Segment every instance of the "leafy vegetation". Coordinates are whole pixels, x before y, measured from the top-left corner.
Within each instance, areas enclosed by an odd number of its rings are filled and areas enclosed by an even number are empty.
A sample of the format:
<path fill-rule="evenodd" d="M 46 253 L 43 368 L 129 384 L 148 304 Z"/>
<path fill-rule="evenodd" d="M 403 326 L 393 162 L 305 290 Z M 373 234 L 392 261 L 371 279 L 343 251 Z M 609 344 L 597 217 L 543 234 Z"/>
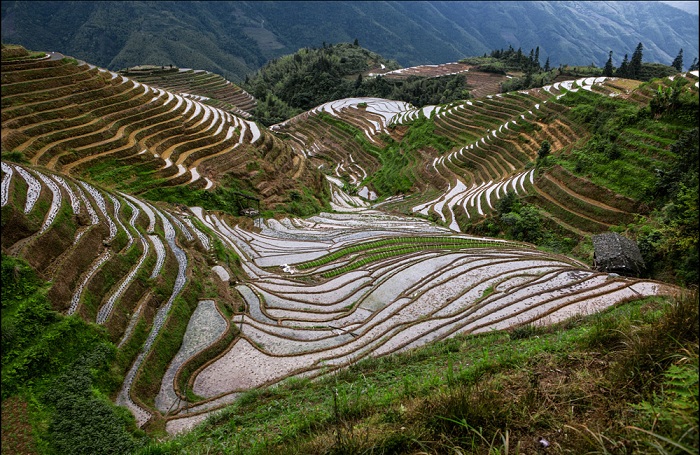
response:
<path fill-rule="evenodd" d="M 658 208 L 652 212 L 649 221 L 640 221 L 629 228 L 631 232 L 637 235 L 645 261 L 648 265 L 650 275 L 673 280 L 689 285 L 699 284 L 698 271 L 698 197 L 698 127 L 682 134 L 678 141 L 671 146 L 671 151 L 676 155 L 675 159 L 657 174 L 653 206 Z"/>
<path fill-rule="evenodd" d="M 487 58 L 486 54 L 482 57 L 472 57 L 460 60 L 464 63 L 476 65 L 476 68 L 482 71 L 504 74 L 508 72 L 534 72 L 542 70 L 546 71 L 550 70 L 549 60 L 546 61 L 544 68 L 540 65 L 540 50 L 539 46 L 531 50 L 527 57 L 520 47 L 517 51 L 510 45 L 508 49 L 501 49 L 493 50 Z"/>
<path fill-rule="evenodd" d="M 302 187 L 301 191 L 293 190 L 289 192 L 289 202 L 282 204 L 278 204 L 275 208 L 278 212 L 290 214 L 303 217 L 310 216 L 319 212 L 328 206 L 328 196 L 326 187 L 320 194 L 314 193 L 309 187 Z M 323 202 L 318 199 L 323 198 Z"/>
<path fill-rule="evenodd" d="M 436 248 L 444 248 L 451 246 L 466 248 L 473 248 L 487 246 L 496 247 L 506 245 L 500 242 L 453 237 L 439 237 L 425 236 L 417 237 L 404 236 L 366 242 L 362 243 L 340 249 L 334 252 L 311 261 L 299 263 L 296 267 L 301 270 L 320 266 L 354 253 L 369 253 L 384 252 L 406 247 L 419 246 L 427 249 Z"/>
<path fill-rule="evenodd" d="M 443 154 L 454 146 L 454 142 L 448 138 L 434 134 L 435 125 L 433 119 L 420 118 L 412 122 L 402 139 L 398 141 L 387 135 L 380 137 L 386 145 L 382 148 L 369 142 L 361 130 L 321 111 L 317 116 L 325 122 L 346 132 L 367 152 L 377 158 L 382 166 L 364 182 L 370 184 L 383 196 L 407 193 L 412 189 L 416 183 L 415 168 L 418 164 L 418 157 L 422 150 L 431 149 Z"/>
<path fill-rule="evenodd" d="M 379 76 L 375 78 L 366 80 L 357 90 L 354 96 L 380 97 L 408 102 L 418 108 L 427 105 L 447 104 L 453 101 L 470 99 L 470 95 L 467 87 L 468 77 L 462 74 L 457 74 L 430 78 L 411 76 L 405 79 L 390 79 Z"/>
<path fill-rule="evenodd" d="M 232 179 L 225 185 L 219 186 L 212 191 L 204 190 L 193 190 L 184 186 L 166 187 L 159 187 L 145 192 L 142 196 L 148 199 L 174 203 L 185 204 L 189 206 L 198 206 L 208 210 L 216 210 L 226 212 L 231 214 L 237 216 L 241 210 L 250 206 L 252 200 L 256 199 L 252 193 L 246 190 L 244 185 L 240 182 Z"/>
<path fill-rule="evenodd" d="M 552 68 L 548 57 L 543 67 L 540 61 L 540 46 L 530 50 L 529 55 L 525 55 L 522 48 L 515 49 L 510 45 L 509 48 L 493 50 L 489 56 L 477 57 L 470 57 L 459 61 L 463 63 L 474 65 L 476 70 L 506 75 L 507 73 L 523 76 L 512 77 L 501 84 L 501 92 L 507 92 L 542 86 L 552 83 L 560 75 L 570 72 L 569 67 Z"/>
<path fill-rule="evenodd" d="M 539 243 L 545 234 L 542 231 L 542 221 L 538 210 L 535 206 L 525 203 L 520 202 L 514 192 L 508 192 L 505 197 L 499 200 L 496 205 L 500 223 L 505 232 L 505 237 L 535 243 Z"/>
<path fill-rule="evenodd" d="M 388 70 L 400 68 L 396 62 L 388 61 L 373 53 L 354 44 L 341 43 L 316 49 L 303 48 L 294 54 L 270 61 L 251 78 L 247 78 L 243 87 L 259 100 L 254 113 L 257 120 L 266 125 L 277 123 L 329 101 L 350 97 L 378 97 L 405 101 L 419 107 L 429 104 L 440 104 L 470 97 L 466 87 L 466 78 L 462 75 L 456 75 L 433 78 L 410 77 L 405 80 L 391 79 L 382 76 L 368 77 L 367 73 L 372 69 L 378 69 L 381 64 Z"/>
<path fill-rule="evenodd" d="M 37 278 L 32 268 L 25 261 L 2 254 L 2 396 L 3 404 L 14 396 L 29 401 L 28 414 L 33 427 L 34 445 L 43 453 L 70 453 L 83 454 L 106 453 L 128 453 L 136 448 L 145 434 L 136 428 L 134 418 L 127 410 L 114 406 L 108 399 L 120 385 L 123 378 L 111 368 L 117 350 L 108 340 L 105 330 L 87 323 L 77 316 L 64 316 L 52 310 L 46 296 L 48 285 Z"/>
<path fill-rule="evenodd" d="M 625 55 L 620 67 L 615 69 L 612 65 L 612 51 L 610 52 L 608 61 L 604 75 L 647 81 L 657 78 L 661 78 L 673 75 L 683 71 L 682 53 L 682 48 L 679 54 L 670 65 L 666 65 L 659 63 L 651 63 L 643 62 L 643 44 L 640 42 L 635 49 L 630 60 Z"/>
<path fill-rule="evenodd" d="M 136 429 L 135 420 L 128 409 L 114 406 L 106 395 L 93 391 L 99 384 L 100 377 L 95 375 L 94 371 L 100 372 L 104 375 L 114 357 L 115 349 L 113 345 L 101 344 L 88 351 L 71 364 L 67 370 L 56 378 L 42 397 L 47 406 L 53 408 L 53 417 L 48 427 L 48 437 L 54 453 L 92 454 L 96 453 L 115 454 L 130 453 L 141 443 L 133 438 L 132 433 L 141 435 L 139 439 L 143 439 L 143 432 Z"/>
<path fill-rule="evenodd" d="M 387 138 L 385 147 L 378 155 L 382 165 L 368 180 L 380 194 L 389 195 L 407 193 L 416 184 L 415 167 L 417 163 L 417 158 L 422 150 L 431 149 L 443 154 L 455 146 L 454 142 L 448 138 L 434 133 L 435 125 L 433 119 L 419 118 L 411 124 L 400 142 Z"/>
<path fill-rule="evenodd" d="M 509 246 L 508 244 L 499 242 L 451 237 L 400 237 L 366 242 L 349 247 L 343 248 L 312 261 L 304 262 L 297 265 L 298 269 L 302 270 L 320 266 L 350 255 L 349 263 L 340 267 L 331 269 L 321 275 L 327 278 L 351 271 L 372 262 L 394 256 L 402 255 L 430 250 L 462 250 L 468 248 L 497 248 Z"/>
<path fill-rule="evenodd" d="M 609 57 L 604 67 L 600 68 L 593 63 L 587 66 L 570 66 L 564 63 L 557 68 L 552 68 L 548 58 L 543 67 L 539 62 L 539 47 L 530 50 L 529 57 L 519 47 L 517 51 L 511 46 L 507 49 L 499 49 L 492 51 L 489 56 L 465 58 L 459 62 L 474 65 L 476 70 L 504 74 L 510 73 L 519 76 L 513 77 L 501 84 L 501 92 L 507 92 L 543 86 L 565 78 L 596 77 L 601 76 L 626 78 L 644 81 L 671 76 L 681 72 L 677 67 L 682 67 L 682 54 L 680 62 L 677 57 L 671 65 L 643 62 L 643 44 L 639 43 L 632 56 L 632 60 L 628 61 L 627 53 L 619 68 L 614 67 L 612 59 L 613 51 L 609 51 Z"/>
<path fill-rule="evenodd" d="M 497 201 L 495 205 L 496 213 L 482 221 L 475 224 L 464 225 L 466 230 L 474 234 L 501 238 L 532 243 L 547 251 L 584 256 L 583 259 L 588 260 L 588 250 L 576 251 L 577 247 L 581 248 L 581 239 L 559 229 L 548 221 L 540 208 L 509 190 L 505 196 Z"/>
<path fill-rule="evenodd" d="M 358 75 L 382 64 L 394 70 L 399 67 L 397 63 L 388 61 L 367 50 L 349 43 L 341 43 L 316 49 L 304 48 L 293 54 L 270 61 L 251 78 L 246 80 L 243 87 L 256 98 L 261 101 L 255 109 L 256 118 L 267 126 L 280 118 L 287 118 L 328 101 L 352 96 L 356 88 Z"/>
<path fill-rule="evenodd" d="M 698 98 L 686 92 L 681 92 L 682 82 L 678 81 L 664 89 L 660 84 L 648 107 L 641 107 L 626 101 L 602 97 L 580 92 L 568 95 L 561 100 L 572 106 L 570 113 L 572 119 L 590 128 L 592 136 L 584 145 L 568 154 L 556 156 L 556 162 L 580 175 L 585 175 L 593 181 L 655 208 L 648 218 L 640 218 L 638 222 L 626 227 L 627 232 L 638 240 L 648 267 L 647 276 L 691 285 L 698 283 L 697 241 L 698 199 L 697 165 L 698 157 Z M 665 138 L 679 138 L 671 143 L 667 153 L 661 153 L 646 142 L 632 142 L 627 138 L 639 136 L 645 134 L 661 142 Z"/>

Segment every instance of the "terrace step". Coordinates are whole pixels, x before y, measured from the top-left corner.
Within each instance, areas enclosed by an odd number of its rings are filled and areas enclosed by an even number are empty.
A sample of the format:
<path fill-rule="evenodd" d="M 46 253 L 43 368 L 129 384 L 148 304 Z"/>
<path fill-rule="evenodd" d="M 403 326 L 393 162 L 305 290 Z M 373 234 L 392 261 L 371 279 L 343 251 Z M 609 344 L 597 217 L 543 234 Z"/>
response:
<path fill-rule="evenodd" d="M 228 104 L 232 107 L 231 112 L 246 117 L 250 116 L 249 112 L 256 107 L 256 101 L 254 97 L 238 86 L 213 73 L 205 72 L 200 73 L 179 69 L 175 72 L 169 69 L 159 70 L 155 68 L 150 70 L 140 71 L 121 71 L 122 74 L 131 78 L 165 90 L 186 95 L 195 95 L 205 102 L 213 102 L 223 108 Z"/>
<path fill-rule="evenodd" d="M 87 85 L 67 83 L 62 72 L 47 83 L 66 83 L 54 90 L 21 94 L 37 112 L 13 104 L 3 116 L 3 146 L 17 144 L 30 151 L 49 145 L 42 160 L 57 170 L 95 177 L 80 181 L 24 165 L 37 182 L 23 178 L 17 166 L 2 162 L 2 213 L 10 212 L 13 235 L 3 246 L 36 237 L 18 252 L 54 282 L 48 294 L 55 308 L 102 324 L 123 353 L 132 352 L 117 400 L 133 411 L 141 427 L 157 412 L 166 412 L 170 423 L 194 417 L 190 411 L 208 413 L 238 397 L 241 392 L 295 376 L 320 377 L 365 358 L 397 352 L 461 333 L 478 333 L 599 310 L 638 295 L 647 296 L 670 292 L 670 287 L 646 280 L 611 279 L 576 260 L 538 250 L 528 244 L 458 234 L 457 218 L 485 216 L 508 191 L 524 194 L 548 211 L 542 215 L 568 235 L 580 237 L 609 228 L 607 215 L 625 217 L 630 200 L 610 196 L 584 179 L 566 179 L 564 169 L 554 169 L 533 185 L 534 169 L 526 169 L 544 138 L 562 150 L 586 135 L 563 116 L 570 108 L 546 93 L 490 94 L 480 100 L 417 109 L 402 102 L 364 98 L 332 101 L 273 128 L 274 134 L 226 110 L 233 100 L 214 75 L 195 71 L 178 71 L 169 82 L 184 94 L 164 92 L 87 65 L 95 78 L 84 98 L 68 92 Z M 304 219 L 257 219 L 242 226 L 233 217 L 200 209 L 150 203 L 132 194 L 166 184 L 213 188 L 218 172 L 242 175 L 252 158 L 284 176 L 303 175 L 325 161 L 336 213 L 324 213 Z M 344 192 L 342 177 L 357 185 L 381 166 L 371 147 L 382 148 L 381 134 L 400 140 L 410 122 L 429 117 L 440 134 L 460 140 L 460 147 L 437 157 L 433 150 L 425 151 L 407 166 L 424 187 L 419 197 L 395 197 L 374 206 Z M 220 339 L 225 324 L 230 348 L 217 347 L 207 355 L 219 354 L 190 377 L 193 391 L 207 399 L 197 403 L 184 402 L 179 375 L 184 365 Z M 211 302 L 206 312 L 195 309 L 200 291 L 219 294 L 235 304 L 234 316 L 224 317 Z M 438 215 L 447 228 L 422 219 L 383 213 L 378 207 L 399 207 Z M 227 265 L 236 280 L 208 280 L 221 256 L 238 258 Z M 252 184 L 272 201 L 281 187 L 266 181 Z M 43 246 L 65 233 L 68 240 L 41 257 Z M 52 71 L 22 66 L 34 83 Z M 156 369 L 158 389 L 149 391 L 143 384 Z M 108 185 L 100 167 L 108 165 L 116 175 Z M 177 349 L 161 359 L 164 338 Z M 571 211 L 576 201 L 590 206 L 580 214 Z M 51 107 L 42 96 L 59 96 L 60 104 Z M 233 323 L 243 334 L 236 341 L 229 331 Z M 80 131 L 78 142 L 58 142 Z M 575 215 L 585 229 L 567 225 Z M 81 117 L 81 107 L 101 121 Z M 29 139 L 38 133 L 51 145 Z M 14 138 L 5 132 L 14 120 Z M 607 212 L 599 218 L 592 207 Z M 41 218 L 31 226 L 28 219 Z"/>
<path fill-rule="evenodd" d="M 585 215 L 572 211 L 563 205 L 547 193 L 542 190 L 535 183 L 534 190 L 534 194 L 526 199 L 531 199 L 534 203 L 557 218 L 566 220 L 567 224 L 572 224 L 571 220 L 575 220 L 577 225 L 582 230 L 591 233 L 599 233 L 607 231 L 611 225 L 609 224 L 600 222 Z"/>

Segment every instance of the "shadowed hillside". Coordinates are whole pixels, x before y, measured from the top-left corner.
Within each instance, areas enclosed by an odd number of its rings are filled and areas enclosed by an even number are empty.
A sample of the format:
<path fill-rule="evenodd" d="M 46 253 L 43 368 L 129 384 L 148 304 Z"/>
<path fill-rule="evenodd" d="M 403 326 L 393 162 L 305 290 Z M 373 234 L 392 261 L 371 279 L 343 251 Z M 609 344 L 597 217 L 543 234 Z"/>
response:
<path fill-rule="evenodd" d="M 2 38 L 4 42 L 18 43 L 32 49 L 57 50 L 111 70 L 150 63 L 208 70 L 237 83 L 272 59 L 295 52 L 302 48 L 320 48 L 325 44 L 359 41 L 361 45 L 404 66 L 445 63 L 507 47 L 528 49 L 541 46 L 543 62 L 549 56 L 554 67 L 562 64 L 603 66 L 609 50 L 632 49 L 641 40 L 647 47 L 649 60 L 669 65 L 681 47 L 689 63 L 699 53 L 697 16 L 658 2 L 397 2 L 240 2 L 232 3 L 210 2 L 55 2 L 3 1 L 2 6 Z M 615 64 L 619 65 L 624 55 L 615 53 Z"/>

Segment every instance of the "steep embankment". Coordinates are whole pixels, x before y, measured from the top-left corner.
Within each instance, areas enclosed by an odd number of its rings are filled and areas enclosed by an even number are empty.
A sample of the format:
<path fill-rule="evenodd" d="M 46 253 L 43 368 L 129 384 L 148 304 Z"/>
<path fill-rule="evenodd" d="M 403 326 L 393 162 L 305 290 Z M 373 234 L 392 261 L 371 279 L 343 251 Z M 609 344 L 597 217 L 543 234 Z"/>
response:
<path fill-rule="evenodd" d="M 270 206 L 285 201 L 287 191 L 305 186 L 320 194 L 318 175 L 312 170 L 299 168 L 301 163 L 287 145 L 253 122 L 224 109 L 207 104 L 186 94 L 168 91 L 54 53 L 32 59 L 3 61 L 3 128 L 2 145 L 5 152 L 19 153 L 32 164 L 69 174 L 89 176 L 96 181 L 123 191 L 161 193 L 169 187 L 186 186 L 192 190 L 230 187 L 233 181 L 239 181 L 238 190 L 247 192 Z M 229 93 L 225 92 L 219 101 L 227 104 Z M 205 92 L 214 95 L 223 93 Z"/>

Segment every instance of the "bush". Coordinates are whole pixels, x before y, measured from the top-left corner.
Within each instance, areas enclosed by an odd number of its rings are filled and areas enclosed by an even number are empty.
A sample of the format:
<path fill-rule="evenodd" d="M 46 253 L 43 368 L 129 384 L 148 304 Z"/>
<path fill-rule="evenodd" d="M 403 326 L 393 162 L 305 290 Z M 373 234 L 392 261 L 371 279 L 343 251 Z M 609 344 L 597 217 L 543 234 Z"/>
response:
<path fill-rule="evenodd" d="M 41 425 L 35 426 L 37 437 L 45 441 L 55 453 L 93 454 L 98 453 L 128 453 L 138 445 L 130 433 L 138 434 L 133 417 L 127 410 L 115 407 L 107 398 L 122 382 L 122 378 L 112 372 L 111 367 L 117 349 L 109 342 L 105 329 L 89 324 L 76 316 L 66 317 L 52 310 L 46 296 L 47 285 L 39 280 L 31 267 L 20 259 L 2 255 L 2 299 L 3 307 L 2 330 L 2 401 L 18 393 L 40 408 Z"/>
<path fill-rule="evenodd" d="M 95 393 L 92 389 L 95 380 L 93 371 L 105 371 L 114 358 L 115 350 L 113 345 L 99 344 L 91 351 L 81 356 L 62 374 L 57 377 L 44 397 L 46 403 L 55 408 L 48 430 L 52 446 L 56 453 L 91 454 L 122 454 L 132 452 L 138 444 L 125 429 L 135 429 L 135 420 L 132 414 L 125 409 L 117 408 L 105 397 Z"/>

